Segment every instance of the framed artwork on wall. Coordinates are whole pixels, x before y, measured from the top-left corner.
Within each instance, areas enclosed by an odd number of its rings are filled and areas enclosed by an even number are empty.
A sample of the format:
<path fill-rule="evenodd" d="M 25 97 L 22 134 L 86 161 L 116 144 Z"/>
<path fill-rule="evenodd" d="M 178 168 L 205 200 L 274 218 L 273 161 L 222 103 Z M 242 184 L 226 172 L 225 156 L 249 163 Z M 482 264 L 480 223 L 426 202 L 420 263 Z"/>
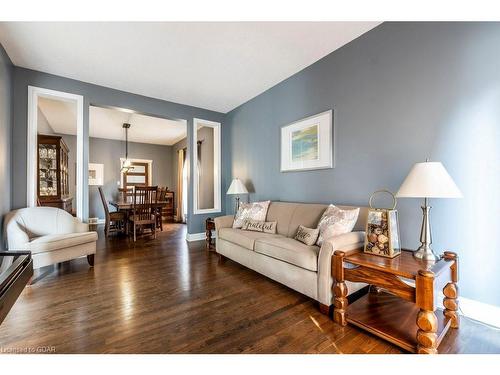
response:
<path fill-rule="evenodd" d="M 102 186 L 103 184 L 103 171 L 104 165 L 102 164 L 89 163 L 88 166 L 88 184 L 91 186 Z"/>
<path fill-rule="evenodd" d="M 333 168 L 333 131 L 332 110 L 330 110 L 286 125 L 281 128 L 281 172 L 323 169 Z"/>

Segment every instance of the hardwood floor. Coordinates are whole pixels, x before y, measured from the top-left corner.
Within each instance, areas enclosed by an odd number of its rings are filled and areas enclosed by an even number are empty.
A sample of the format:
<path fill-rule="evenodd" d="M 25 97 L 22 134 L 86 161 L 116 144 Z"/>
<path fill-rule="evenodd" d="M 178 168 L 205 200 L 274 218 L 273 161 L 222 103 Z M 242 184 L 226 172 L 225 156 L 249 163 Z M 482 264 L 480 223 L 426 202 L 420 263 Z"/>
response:
<path fill-rule="evenodd" d="M 0 352 L 21 352 L 43 346 L 57 353 L 402 353 L 398 348 L 351 326 L 342 327 L 320 313 L 315 302 L 234 262 L 228 261 L 219 267 L 215 253 L 206 253 L 204 241 L 186 244 L 184 225 L 167 224 L 156 240 L 139 239 L 136 244 L 122 237 L 106 238 L 100 233 L 94 268 L 88 268 L 86 257 L 43 269 L 35 274 L 35 283 L 24 291 L 0 328 Z M 439 348 L 443 353 L 500 353 L 500 331 L 464 318 L 460 330 L 451 330 Z"/>

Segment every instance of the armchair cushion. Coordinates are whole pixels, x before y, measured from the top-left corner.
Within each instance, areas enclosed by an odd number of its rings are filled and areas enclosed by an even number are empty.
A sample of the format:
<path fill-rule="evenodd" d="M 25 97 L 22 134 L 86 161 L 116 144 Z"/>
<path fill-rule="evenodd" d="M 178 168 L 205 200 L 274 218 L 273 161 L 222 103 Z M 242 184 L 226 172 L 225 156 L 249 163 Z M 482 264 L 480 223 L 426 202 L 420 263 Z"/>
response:
<path fill-rule="evenodd" d="M 79 245 L 91 242 L 97 241 L 97 232 L 85 232 L 83 233 L 57 234 L 43 236 L 33 239 L 27 243 L 26 250 L 32 251 L 32 254 L 57 250 Z"/>

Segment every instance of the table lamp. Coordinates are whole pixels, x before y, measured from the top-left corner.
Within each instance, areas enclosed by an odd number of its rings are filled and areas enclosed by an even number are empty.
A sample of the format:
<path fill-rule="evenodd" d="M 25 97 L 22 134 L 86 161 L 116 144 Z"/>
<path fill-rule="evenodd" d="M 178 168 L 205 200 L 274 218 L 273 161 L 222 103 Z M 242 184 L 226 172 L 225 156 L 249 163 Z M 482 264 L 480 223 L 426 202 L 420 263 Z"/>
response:
<path fill-rule="evenodd" d="M 396 194 L 397 198 L 424 198 L 424 205 L 422 206 L 423 216 L 420 238 L 421 245 L 413 255 L 417 258 L 428 261 L 434 261 L 440 259 L 433 251 L 431 247 L 432 239 L 430 221 L 430 207 L 428 204 L 428 198 L 461 198 L 462 194 L 444 167 L 441 162 L 427 162 L 416 163 L 412 168 Z"/>
<path fill-rule="evenodd" d="M 240 200 L 239 195 L 244 194 L 248 194 L 248 191 L 243 183 L 240 179 L 236 178 L 234 179 L 233 179 L 228 190 L 226 194 L 229 195 L 236 195 L 236 201 L 235 212 L 237 212 L 239 208 L 239 202 Z"/>

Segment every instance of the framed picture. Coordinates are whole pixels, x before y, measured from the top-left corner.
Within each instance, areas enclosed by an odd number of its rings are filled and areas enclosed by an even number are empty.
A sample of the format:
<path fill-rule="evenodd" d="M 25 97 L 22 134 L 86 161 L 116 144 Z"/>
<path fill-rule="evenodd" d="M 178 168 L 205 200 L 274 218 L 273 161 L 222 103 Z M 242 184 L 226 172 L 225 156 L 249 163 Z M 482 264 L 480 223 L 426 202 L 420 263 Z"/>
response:
<path fill-rule="evenodd" d="M 88 166 L 88 184 L 92 186 L 92 185 L 96 186 L 102 186 L 103 184 L 103 171 L 104 165 L 102 164 L 89 163 Z"/>
<path fill-rule="evenodd" d="M 306 118 L 284 126 L 281 129 L 281 172 L 323 169 L 333 168 L 333 140 L 332 109 L 325 112 Z"/>

